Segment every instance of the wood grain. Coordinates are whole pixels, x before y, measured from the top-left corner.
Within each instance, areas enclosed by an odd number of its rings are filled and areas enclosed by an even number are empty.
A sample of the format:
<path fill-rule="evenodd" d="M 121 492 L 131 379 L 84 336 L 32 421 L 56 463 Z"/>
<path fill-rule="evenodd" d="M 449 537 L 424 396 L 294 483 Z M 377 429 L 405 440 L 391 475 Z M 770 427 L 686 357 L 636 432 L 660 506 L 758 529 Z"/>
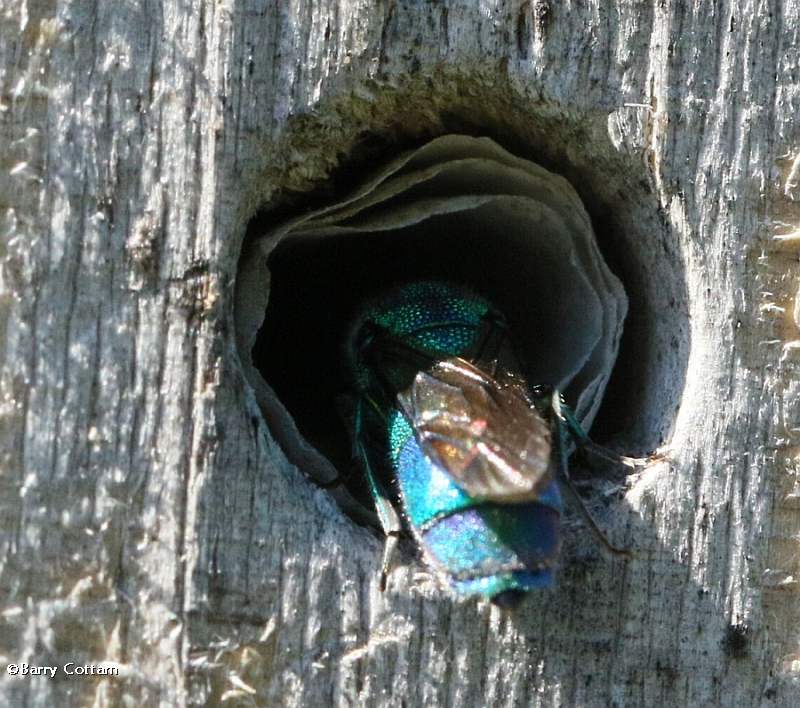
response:
<path fill-rule="evenodd" d="M 579 1 L 228 0 L 224 2 L 1 0 L 0 5 L 0 189 L 2 369 L 0 376 L 0 663 L 46 664 L 116 662 L 122 674 L 112 680 L 1 676 L 0 690 L 7 705 L 165 704 L 372 705 L 789 706 L 795 704 L 800 674 L 800 591 L 797 370 L 798 196 L 798 2 L 700 3 Z M 579 525 L 571 525 L 557 589 L 532 597 L 516 616 L 479 603 L 456 603 L 411 555 L 401 557 L 383 594 L 377 590 L 381 540 L 352 522 L 288 460 L 271 436 L 242 373 L 233 334 L 234 284 L 248 223 L 255 214 L 300 209 L 339 165 L 373 160 L 446 131 L 486 135 L 566 176 L 581 194 L 641 311 L 630 320 L 642 373 L 630 399 L 631 423 L 617 440 L 636 448 L 664 436 L 670 458 L 635 477 L 620 500 L 591 499 L 615 537 L 635 544 L 640 555 L 627 564 L 599 556 Z"/>

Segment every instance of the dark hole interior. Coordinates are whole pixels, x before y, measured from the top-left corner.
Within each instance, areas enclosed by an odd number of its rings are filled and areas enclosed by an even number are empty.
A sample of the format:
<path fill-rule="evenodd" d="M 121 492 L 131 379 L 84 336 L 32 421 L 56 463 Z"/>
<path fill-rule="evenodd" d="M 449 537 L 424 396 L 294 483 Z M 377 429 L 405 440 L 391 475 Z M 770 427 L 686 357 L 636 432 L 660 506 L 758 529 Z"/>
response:
<path fill-rule="evenodd" d="M 345 427 L 337 411 L 336 398 L 348 388 L 342 360 L 348 324 L 363 303 L 389 287 L 414 279 L 442 279 L 468 286 L 493 301 L 508 318 L 524 359 L 547 345 L 547 337 L 564 335 L 547 331 L 537 323 L 537 289 L 530 286 L 532 269 L 542 266 L 532 262 L 515 236 L 490 237 L 463 220 L 458 224 L 441 216 L 406 229 L 372 234 L 313 238 L 287 236 L 272 251 L 267 263 L 270 274 L 269 304 L 252 351 L 252 361 L 292 416 L 301 434 L 340 470 L 347 469 L 351 458 Z M 668 432 L 683 383 L 682 362 L 689 351 L 685 332 L 675 331 L 675 351 L 664 352 L 666 338 L 653 314 L 673 307 L 671 326 L 680 321 L 684 300 L 679 260 L 668 250 L 668 228 L 660 229 L 658 213 L 641 226 L 648 234 L 625 234 L 619 216 L 626 211 L 607 205 L 607 188 L 601 197 L 592 190 L 592 178 L 578 185 L 568 169 L 565 174 L 578 190 L 591 217 L 601 251 L 612 271 L 622 280 L 630 302 L 620 352 L 592 432 L 593 439 L 631 454 L 643 454 L 654 449 Z M 302 207 L 312 210 L 348 192 L 366 170 L 357 161 L 346 164 L 315 193 L 283 200 L 281 207 L 258 215 L 250 224 L 248 237 L 256 239 Z M 664 253 L 664 289 L 653 279 L 652 250 L 660 240 Z M 617 206 L 628 206 L 638 196 L 619 188 Z M 641 200 L 652 199 L 646 184 L 641 183 Z M 646 260 L 635 248 L 650 249 Z M 381 164 L 370 153 L 369 166 Z M 664 295 L 671 287 L 678 295 Z"/>
<path fill-rule="evenodd" d="M 487 241 L 481 232 L 467 228 L 453 229 L 453 220 L 432 218 L 427 224 L 386 234 L 312 239 L 286 239 L 272 254 L 268 262 L 271 275 L 270 300 L 265 321 L 258 334 L 253 351 L 254 362 L 294 418 L 301 433 L 341 470 L 350 458 L 345 431 L 337 412 L 336 397 L 348 388 L 343 365 L 345 341 L 349 323 L 365 301 L 388 287 L 414 279 L 441 279 L 461 284 L 489 297 L 507 317 L 524 358 L 537 347 L 547 347 L 548 338 L 570 333 L 548 331 L 537 320 L 537 289 L 531 287 L 520 243 L 511 237 L 498 244 Z"/>
<path fill-rule="evenodd" d="M 520 262 L 512 241 L 500 249 L 484 242 L 478 233 L 449 233 L 441 230 L 436 218 L 424 229 L 413 227 L 405 232 L 343 238 L 324 238 L 307 241 L 287 239 L 272 255 L 268 262 L 272 277 L 268 312 L 253 349 L 253 358 L 264 377 L 293 416 L 302 434 L 337 466 L 350 459 L 344 430 L 336 412 L 335 397 L 346 390 L 347 383 L 342 364 L 347 326 L 363 302 L 388 287 L 413 279 L 443 279 L 464 285 L 489 296 L 506 315 L 514 332 L 535 331 L 535 293 L 526 287 L 522 269 L 508 269 L 508 263 Z M 431 238 L 431 231 L 439 230 L 439 237 Z"/>
<path fill-rule="evenodd" d="M 601 444 L 618 447 L 628 455 L 646 455 L 664 441 L 664 423 L 656 430 L 643 432 L 633 430 L 641 419 L 643 409 L 649 406 L 650 393 L 647 389 L 648 381 L 652 381 L 653 354 L 650 350 L 654 337 L 650 330 L 653 304 L 650 303 L 645 282 L 647 275 L 628 246 L 614 236 L 621 230 L 614 218 L 614 214 L 604 207 L 599 207 L 593 199 L 594 210 L 584 201 L 589 210 L 598 244 L 608 267 L 622 282 L 628 298 L 629 309 L 626 317 L 618 354 L 599 410 L 591 429 L 591 438 Z"/>

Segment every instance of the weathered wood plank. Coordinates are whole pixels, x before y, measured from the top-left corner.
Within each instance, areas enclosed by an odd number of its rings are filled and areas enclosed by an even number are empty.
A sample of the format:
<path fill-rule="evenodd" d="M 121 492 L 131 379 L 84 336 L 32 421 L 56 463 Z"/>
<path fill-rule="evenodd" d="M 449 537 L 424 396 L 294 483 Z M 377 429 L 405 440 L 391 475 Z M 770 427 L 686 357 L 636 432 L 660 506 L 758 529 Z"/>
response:
<path fill-rule="evenodd" d="M 793 705 L 800 673 L 797 442 L 797 243 L 772 237 L 797 232 L 798 2 L 680 3 L 361 0 L 95 3 L 0 1 L 0 210 L 3 346 L 0 386 L 2 663 L 47 664 L 117 662 L 123 675 L 113 679 L 2 677 L 0 688 L 8 704 L 245 701 L 275 705 Z M 532 598 L 515 617 L 476 603 L 455 604 L 412 558 L 403 558 L 383 595 L 376 588 L 381 542 L 349 520 L 289 462 L 271 437 L 241 371 L 232 331 L 234 280 L 247 222 L 264 204 L 296 204 L 350 154 L 388 155 L 393 145 L 460 130 L 490 136 L 568 176 L 595 214 L 605 217 L 612 248 L 629 255 L 630 276 L 643 295 L 642 360 L 673 339 L 689 353 L 687 370 L 651 367 L 651 387 L 634 395 L 631 445 L 660 424 L 659 404 L 685 376 L 668 440 L 670 460 L 637 477 L 608 520 L 642 550 L 636 561 L 579 560 L 592 550 L 578 527 L 571 531 L 557 590 Z M 684 309 L 658 309 L 657 293 L 675 286 L 679 275 L 688 295 Z"/>

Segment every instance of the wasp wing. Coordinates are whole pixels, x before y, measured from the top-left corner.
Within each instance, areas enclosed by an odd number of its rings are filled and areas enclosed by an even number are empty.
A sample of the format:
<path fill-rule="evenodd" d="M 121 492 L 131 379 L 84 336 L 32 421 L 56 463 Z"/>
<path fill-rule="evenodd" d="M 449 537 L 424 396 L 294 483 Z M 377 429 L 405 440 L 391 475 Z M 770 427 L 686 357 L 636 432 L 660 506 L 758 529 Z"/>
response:
<path fill-rule="evenodd" d="M 402 411 L 412 425 L 421 447 L 427 456 L 449 473 L 457 485 L 474 498 L 512 503 L 535 500 L 551 478 L 549 470 L 551 443 L 549 427 L 533 406 L 527 395 L 525 382 L 519 377 L 502 371 L 495 379 L 465 359 L 454 357 L 439 362 L 426 371 L 419 372 L 408 389 L 397 396 Z"/>

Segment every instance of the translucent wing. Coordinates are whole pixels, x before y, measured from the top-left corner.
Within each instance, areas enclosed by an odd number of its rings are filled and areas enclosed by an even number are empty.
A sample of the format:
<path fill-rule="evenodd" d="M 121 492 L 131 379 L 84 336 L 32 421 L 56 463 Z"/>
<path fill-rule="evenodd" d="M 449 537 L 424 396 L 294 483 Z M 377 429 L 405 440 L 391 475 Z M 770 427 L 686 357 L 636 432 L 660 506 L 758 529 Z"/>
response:
<path fill-rule="evenodd" d="M 418 373 L 409 388 L 398 395 L 399 406 L 410 422 L 425 454 L 450 474 L 455 482 L 472 497 L 510 503 L 535 500 L 550 479 L 549 466 L 551 443 L 549 427 L 532 405 L 527 395 L 524 380 L 503 372 L 495 379 L 463 358 L 454 357 L 436 363 L 431 369 Z"/>

